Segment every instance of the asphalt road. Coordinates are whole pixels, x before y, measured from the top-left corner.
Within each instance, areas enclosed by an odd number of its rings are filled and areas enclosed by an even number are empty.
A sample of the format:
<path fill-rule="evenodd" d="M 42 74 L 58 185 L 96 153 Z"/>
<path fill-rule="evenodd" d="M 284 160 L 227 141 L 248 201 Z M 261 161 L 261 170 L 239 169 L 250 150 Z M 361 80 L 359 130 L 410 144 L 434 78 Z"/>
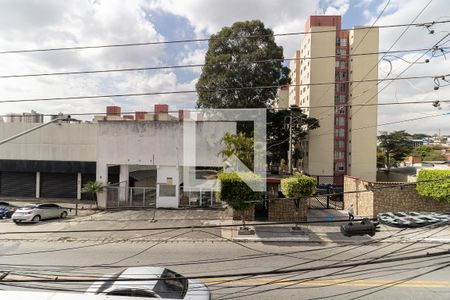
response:
<path fill-rule="evenodd" d="M 273 244 L 218 242 L 173 242 L 169 241 L 158 242 L 129 241 L 121 243 L 85 242 L 4 241 L 0 245 L 0 270 L 11 272 L 3 280 L 44 280 L 59 278 L 92 279 L 103 274 L 118 272 L 128 266 L 166 266 L 188 277 L 207 275 L 203 280 L 209 287 L 213 294 L 213 299 L 395 299 L 450 299 L 450 254 L 417 258 L 410 258 L 415 256 L 449 251 L 449 245 L 400 243 L 334 244 Z M 11 283 L 0 284 L 1 289 L 49 289 L 80 291 L 86 290 L 90 283 L 42 283 L 37 282 Z M 237 273 L 295 269 L 301 268 L 295 272 L 283 274 L 268 274 L 260 276 L 231 277 Z M 218 274 L 227 274 L 225 278 L 214 278 Z M 186 232 L 173 231 L 173 237 Z"/>

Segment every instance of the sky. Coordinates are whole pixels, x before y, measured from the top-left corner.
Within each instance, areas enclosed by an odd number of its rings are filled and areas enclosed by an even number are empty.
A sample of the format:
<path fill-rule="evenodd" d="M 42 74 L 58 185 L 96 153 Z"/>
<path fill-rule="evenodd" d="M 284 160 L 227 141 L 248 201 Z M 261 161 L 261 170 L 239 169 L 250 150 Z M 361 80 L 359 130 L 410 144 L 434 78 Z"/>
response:
<path fill-rule="evenodd" d="M 65 0 L 0 0 L 0 51 L 112 44 L 206 38 L 237 21 L 260 19 L 276 33 L 297 32 L 304 31 L 304 25 L 308 15 L 342 15 L 344 28 L 367 25 L 372 25 L 386 4 L 386 0 L 299 0 L 293 1 L 269 0 Z M 118 98 L 37 102 L 1 103 L 2 100 L 150 92 L 193 90 L 202 68 L 187 68 L 129 72 L 19 78 L 0 78 L 0 114 L 17 113 L 34 110 L 44 114 L 104 112 L 107 105 L 120 105 L 123 111 L 151 111 L 156 103 L 168 103 L 171 110 L 195 108 L 196 93 Z M 0 76 L 4 75 L 125 68 L 148 67 L 185 64 L 202 64 L 207 47 L 207 42 L 188 43 L 80 50 L 40 52 L 13 54 L 0 54 Z M 418 120 L 378 127 L 380 131 L 403 130 L 433 134 L 441 130 L 441 134 L 450 134 L 450 113 L 450 103 L 443 103 L 440 110 L 429 104 L 415 105 L 381 106 L 378 111 L 378 124 L 411 119 Z M 433 0 L 419 16 L 419 13 L 431 0 L 410 0 L 406 6 L 404 0 L 391 0 L 375 25 L 383 25 L 410 23 L 417 17 L 416 22 L 427 22 L 450 19 L 450 0 Z M 432 79 L 395 81 L 379 93 L 379 102 L 435 100 L 450 100 L 450 88 L 442 87 L 435 91 Z M 450 31 L 450 24 L 433 24 L 434 34 L 430 34 L 426 28 L 411 26 L 391 50 L 429 48 Z M 401 76 L 443 75 L 450 73 L 450 52 L 447 56 L 433 57 L 428 64 L 415 64 Z M 379 77 L 397 76 L 424 52 L 417 52 L 388 58 L 379 65 Z M 389 49 L 405 28 L 380 29 L 380 52 Z M 291 58 L 304 36 L 276 37 L 277 44 L 283 46 L 285 58 Z M 444 42 L 450 47 L 450 36 Z M 422 118 L 431 115 L 440 115 L 436 117 Z M 380 89 L 386 84 L 380 83 Z"/>

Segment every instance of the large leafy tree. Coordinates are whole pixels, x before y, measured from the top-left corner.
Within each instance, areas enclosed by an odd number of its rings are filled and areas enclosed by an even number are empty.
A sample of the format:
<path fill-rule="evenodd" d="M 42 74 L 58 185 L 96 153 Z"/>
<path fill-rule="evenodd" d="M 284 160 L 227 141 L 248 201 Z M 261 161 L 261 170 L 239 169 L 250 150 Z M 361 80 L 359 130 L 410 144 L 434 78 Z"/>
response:
<path fill-rule="evenodd" d="M 386 166 L 389 172 L 391 167 L 395 165 L 399 162 L 403 160 L 408 155 L 412 153 L 413 147 L 411 141 L 411 136 L 406 131 L 402 130 L 403 131 L 395 131 L 391 133 L 384 133 L 377 137 L 380 143 L 379 147 L 384 153 Z"/>
<path fill-rule="evenodd" d="M 267 120 L 267 142 L 268 162 L 276 163 L 284 159 L 286 162 L 288 158 L 289 142 L 289 124 L 292 125 L 293 165 L 295 166 L 297 161 L 303 157 L 303 150 L 300 146 L 300 142 L 304 139 L 309 130 L 315 129 L 319 127 L 319 121 L 314 118 L 310 118 L 302 112 L 300 108 L 293 105 L 290 110 L 268 111 Z M 292 116 L 292 122 L 290 123 L 290 119 Z"/>
<path fill-rule="evenodd" d="M 264 108 L 268 106 L 271 100 L 276 98 L 277 86 L 290 83 L 289 68 L 283 65 L 283 48 L 275 43 L 272 30 L 264 26 L 263 22 L 256 20 L 242 22 L 236 22 L 230 27 L 224 27 L 218 33 L 211 36 L 205 59 L 205 65 L 202 69 L 202 73 L 196 85 L 198 96 L 197 106 L 201 108 Z M 254 87 L 267 87 L 271 88 L 256 88 Z"/>

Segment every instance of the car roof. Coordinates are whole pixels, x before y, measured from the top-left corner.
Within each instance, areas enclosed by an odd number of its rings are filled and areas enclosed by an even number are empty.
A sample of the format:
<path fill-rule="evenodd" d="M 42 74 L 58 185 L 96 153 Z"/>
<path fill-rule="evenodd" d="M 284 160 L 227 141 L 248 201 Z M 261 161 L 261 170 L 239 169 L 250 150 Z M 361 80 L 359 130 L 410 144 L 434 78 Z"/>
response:
<path fill-rule="evenodd" d="M 115 296 L 101 295 L 78 293 L 49 292 L 23 291 L 0 291 L 0 299 L 22 299 L 45 300 L 131 300 L 148 300 L 148 297 L 129 297 Z M 170 300 L 168 297 L 164 299 Z"/>
<path fill-rule="evenodd" d="M 118 277 L 119 281 L 116 281 L 108 290 L 113 290 L 127 288 L 136 288 L 148 290 L 153 290 L 153 289 L 157 282 L 157 280 L 152 280 L 120 281 L 124 279 L 144 279 L 149 278 L 151 279 L 156 278 L 160 278 L 165 269 L 161 267 L 131 267 L 124 270 Z"/>

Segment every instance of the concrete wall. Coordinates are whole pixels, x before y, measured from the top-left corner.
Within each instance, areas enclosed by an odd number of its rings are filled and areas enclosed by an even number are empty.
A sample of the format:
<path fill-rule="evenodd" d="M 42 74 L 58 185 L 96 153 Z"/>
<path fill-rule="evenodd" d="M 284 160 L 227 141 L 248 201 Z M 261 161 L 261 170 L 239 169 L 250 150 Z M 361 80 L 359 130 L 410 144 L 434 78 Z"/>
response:
<path fill-rule="evenodd" d="M 378 85 L 376 79 L 378 79 L 378 54 L 370 55 L 351 56 L 349 77 L 350 81 L 371 80 L 374 81 L 355 82 L 350 85 L 349 101 L 353 104 L 348 108 L 349 122 L 348 167 L 348 175 L 364 178 L 372 181 L 376 180 L 376 160 L 377 126 L 377 105 L 363 107 L 354 105 L 376 104 L 378 101 Z M 377 52 L 379 35 L 377 27 L 372 29 L 350 30 L 349 34 L 350 46 L 350 55 Z"/>
<path fill-rule="evenodd" d="M 333 56 L 336 54 L 336 36 L 335 27 L 322 26 L 310 28 L 312 32 L 331 31 L 306 35 L 304 42 L 306 45 L 306 49 L 310 48 L 310 54 L 303 52 L 304 56 L 318 57 L 327 56 L 332 57 L 306 60 L 306 71 L 301 70 L 302 74 L 302 83 L 322 83 L 335 81 L 335 60 Z M 334 170 L 333 164 L 334 158 L 334 110 L 329 108 L 316 108 L 306 109 L 307 114 L 311 117 L 319 119 L 320 128 L 313 130 L 309 133 L 309 147 L 307 161 L 308 159 L 306 172 L 315 175 L 332 175 Z M 334 97 L 335 95 L 334 84 L 318 85 L 301 87 L 300 97 L 301 101 L 301 106 L 311 106 L 334 105 Z M 307 39 L 311 39 L 309 43 Z"/>
<path fill-rule="evenodd" d="M 358 178 L 346 176 L 344 179 L 344 192 L 355 191 L 361 191 L 361 193 L 354 193 L 344 194 L 344 208 L 347 209 L 352 202 L 355 214 L 359 216 L 366 217 L 375 218 L 379 213 L 386 212 L 413 211 L 420 212 L 450 212 L 450 204 L 438 201 L 431 198 L 420 196 L 417 192 L 414 186 L 406 186 L 401 189 L 398 187 L 398 183 L 379 183 L 362 180 Z M 373 186 L 369 192 L 369 184 Z"/>
<path fill-rule="evenodd" d="M 1 159 L 21 160 L 71 161 L 75 161 L 96 162 L 97 128 L 96 124 L 71 124 L 63 123 L 61 124 L 52 124 L 32 132 L 2 145 L 0 145 L 0 155 Z M 37 126 L 37 124 L 25 123 L 0 123 L 0 140 L 5 139 Z"/>

